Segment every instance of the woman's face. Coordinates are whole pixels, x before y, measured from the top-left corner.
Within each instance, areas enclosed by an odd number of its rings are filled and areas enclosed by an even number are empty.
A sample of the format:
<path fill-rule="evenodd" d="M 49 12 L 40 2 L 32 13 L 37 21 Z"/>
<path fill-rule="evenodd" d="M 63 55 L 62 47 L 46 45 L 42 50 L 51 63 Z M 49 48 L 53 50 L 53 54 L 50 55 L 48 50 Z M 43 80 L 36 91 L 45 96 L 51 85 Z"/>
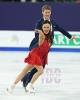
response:
<path fill-rule="evenodd" d="M 51 29 L 51 28 L 50 24 L 46 23 L 47 24 L 43 24 L 42 29 L 45 34 L 48 34 Z"/>

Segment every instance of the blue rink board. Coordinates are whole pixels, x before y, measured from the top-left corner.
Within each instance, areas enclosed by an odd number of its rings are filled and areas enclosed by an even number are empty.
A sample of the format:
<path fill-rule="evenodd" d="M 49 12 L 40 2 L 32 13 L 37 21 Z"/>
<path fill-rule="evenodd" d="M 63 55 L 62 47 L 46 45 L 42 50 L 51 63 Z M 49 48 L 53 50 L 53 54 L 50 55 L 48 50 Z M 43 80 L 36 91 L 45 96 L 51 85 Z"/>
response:
<path fill-rule="evenodd" d="M 53 52 L 80 52 L 80 48 L 50 48 L 50 51 Z M 27 47 L 0 47 L 0 51 L 29 51 L 29 48 Z"/>

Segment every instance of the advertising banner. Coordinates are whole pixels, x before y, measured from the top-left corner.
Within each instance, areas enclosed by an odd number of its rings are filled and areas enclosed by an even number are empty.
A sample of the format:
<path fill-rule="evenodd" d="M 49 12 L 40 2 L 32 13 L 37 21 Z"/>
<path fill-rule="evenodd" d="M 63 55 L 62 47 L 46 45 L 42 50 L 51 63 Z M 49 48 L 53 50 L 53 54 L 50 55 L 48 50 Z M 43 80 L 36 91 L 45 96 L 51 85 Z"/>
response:
<path fill-rule="evenodd" d="M 20 49 L 18 48 L 23 48 L 24 50 L 22 51 L 25 51 L 26 47 L 28 51 L 28 49 L 30 44 L 35 35 L 35 32 L 33 31 L 0 31 L 0 49 L 3 50 L 1 49 L 2 47 L 4 48 L 2 49 L 7 48 L 11 49 L 11 47 L 15 49 L 14 50 L 17 48 Z M 75 49 L 73 48 L 77 49 L 80 49 L 80 32 L 68 32 L 71 34 L 75 36 L 76 36 L 76 40 L 69 39 L 62 34 L 56 31 L 55 32 L 54 38 L 53 42 L 54 40 L 52 47 L 51 45 L 51 50 L 54 51 L 55 50 L 56 52 L 55 48 L 63 48 L 68 49 L 66 48 L 70 49 L 68 48 Z M 12 49 L 11 51 L 13 51 Z"/>

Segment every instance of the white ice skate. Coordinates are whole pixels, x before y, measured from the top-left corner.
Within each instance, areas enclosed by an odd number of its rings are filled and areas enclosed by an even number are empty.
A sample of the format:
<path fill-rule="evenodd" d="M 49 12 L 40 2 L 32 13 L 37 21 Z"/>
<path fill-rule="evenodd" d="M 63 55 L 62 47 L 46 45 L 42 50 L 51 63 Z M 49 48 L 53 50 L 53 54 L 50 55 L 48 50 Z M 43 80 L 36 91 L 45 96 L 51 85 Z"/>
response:
<path fill-rule="evenodd" d="M 35 93 L 33 85 L 30 83 L 29 82 L 26 88 L 26 90 L 30 93 Z"/>
<path fill-rule="evenodd" d="M 6 90 L 7 92 L 11 94 L 13 91 L 15 87 L 14 83 L 13 85 L 9 86 Z"/>

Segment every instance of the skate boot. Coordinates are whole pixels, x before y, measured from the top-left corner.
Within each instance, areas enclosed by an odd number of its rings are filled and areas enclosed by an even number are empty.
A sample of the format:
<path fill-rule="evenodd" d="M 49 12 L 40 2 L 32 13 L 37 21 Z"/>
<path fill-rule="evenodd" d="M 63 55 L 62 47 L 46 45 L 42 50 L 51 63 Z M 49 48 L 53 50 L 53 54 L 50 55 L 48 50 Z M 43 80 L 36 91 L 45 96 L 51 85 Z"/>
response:
<path fill-rule="evenodd" d="M 10 86 L 5 90 L 9 93 L 12 93 L 15 87 L 15 84 L 14 84 Z"/>
<path fill-rule="evenodd" d="M 26 88 L 26 90 L 30 93 L 34 93 L 35 92 L 34 89 L 33 85 L 30 83 L 29 82 Z"/>

